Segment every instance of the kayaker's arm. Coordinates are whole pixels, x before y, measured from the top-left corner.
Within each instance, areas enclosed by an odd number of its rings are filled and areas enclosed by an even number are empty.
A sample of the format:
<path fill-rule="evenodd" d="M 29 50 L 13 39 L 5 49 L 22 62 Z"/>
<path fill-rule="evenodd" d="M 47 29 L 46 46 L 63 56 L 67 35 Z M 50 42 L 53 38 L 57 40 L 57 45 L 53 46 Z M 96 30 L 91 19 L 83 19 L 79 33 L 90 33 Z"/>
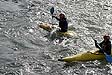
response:
<path fill-rule="evenodd" d="M 100 45 L 101 44 L 97 43 L 96 39 L 95 41 L 94 39 L 96 48 L 101 49 L 101 47 L 99 47 Z"/>
<path fill-rule="evenodd" d="M 52 17 L 56 18 L 59 22 L 60 19 L 58 17 L 53 15 Z"/>

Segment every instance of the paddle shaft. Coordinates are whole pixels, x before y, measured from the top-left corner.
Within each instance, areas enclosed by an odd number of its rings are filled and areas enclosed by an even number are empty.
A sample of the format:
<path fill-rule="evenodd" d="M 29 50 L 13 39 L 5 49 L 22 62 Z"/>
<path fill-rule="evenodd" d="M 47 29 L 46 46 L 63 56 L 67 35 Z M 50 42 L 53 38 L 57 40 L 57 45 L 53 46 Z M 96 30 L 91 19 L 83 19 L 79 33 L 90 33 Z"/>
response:
<path fill-rule="evenodd" d="M 51 7 L 50 12 L 52 16 L 53 16 L 54 11 L 54 7 Z M 52 18 L 52 25 L 53 23 L 53 17 Z"/>

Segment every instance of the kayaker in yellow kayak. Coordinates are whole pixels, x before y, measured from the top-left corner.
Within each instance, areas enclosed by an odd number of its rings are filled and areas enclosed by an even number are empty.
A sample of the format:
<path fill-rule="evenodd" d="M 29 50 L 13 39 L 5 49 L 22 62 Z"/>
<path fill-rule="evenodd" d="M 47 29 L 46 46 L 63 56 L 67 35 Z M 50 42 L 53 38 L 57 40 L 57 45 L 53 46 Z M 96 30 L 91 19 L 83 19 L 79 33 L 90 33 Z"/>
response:
<path fill-rule="evenodd" d="M 59 16 L 59 19 L 57 16 L 53 15 L 52 17 L 56 18 L 59 22 L 59 27 L 62 29 L 58 31 L 63 32 L 67 32 L 68 28 L 68 22 L 66 20 L 65 15 L 61 13 Z"/>
<path fill-rule="evenodd" d="M 111 41 L 110 41 L 110 36 L 109 35 L 105 35 L 103 37 L 104 40 L 101 43 L 100 42 L 98 47 L 98 44 L 96 40 L 94 40 L 95 41 L 95 45 L 96 47 L 99 48 L 99 51 L 98 52 L 103 53 L 103 51 L 107 54 L 109 55 L 111 54 Z M 101 48 L 103 49 L 101 50 Z M 99 47 L 99 46 L 101 46 Z M 102 50 L 104 50 L 102 51 Z"/>

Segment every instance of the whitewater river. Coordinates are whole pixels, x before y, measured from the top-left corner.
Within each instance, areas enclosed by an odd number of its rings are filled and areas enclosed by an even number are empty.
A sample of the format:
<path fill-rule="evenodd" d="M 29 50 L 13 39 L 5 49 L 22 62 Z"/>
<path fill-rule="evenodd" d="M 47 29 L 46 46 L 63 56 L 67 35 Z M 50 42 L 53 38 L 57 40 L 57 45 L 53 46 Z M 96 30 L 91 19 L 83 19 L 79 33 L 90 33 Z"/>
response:
<path fill-rule="evenodd" d="M 93 39 L 91 38 L 93 37 L 100 42 L 103 40 L 102 36 L 107 32 L 110 36 L 112 41 L 112 1 L 110 0 L 0 0 L 0 75 L 112 75 L 112 64 L 105 61 L 99 61 L 97 60 L 93 61 L 81 62 L 67 63 L 58 61 L 59 58 L 76 54 L 85 51 L 93 50 L 95 48 Z M 56 37 L 50 33 L 38 27 L 39 23 L 49 23 L 58 24 L 57 20 L 52 18 L 49 11 L 51 7 L 55 7 L 55 10 L 54 14 L 64 13 L 66 16 L 68 20 L 69 24 L 69 29 L 74 31 L 78 34 L 77 37 L 68 38 L 64 37 Z"/>

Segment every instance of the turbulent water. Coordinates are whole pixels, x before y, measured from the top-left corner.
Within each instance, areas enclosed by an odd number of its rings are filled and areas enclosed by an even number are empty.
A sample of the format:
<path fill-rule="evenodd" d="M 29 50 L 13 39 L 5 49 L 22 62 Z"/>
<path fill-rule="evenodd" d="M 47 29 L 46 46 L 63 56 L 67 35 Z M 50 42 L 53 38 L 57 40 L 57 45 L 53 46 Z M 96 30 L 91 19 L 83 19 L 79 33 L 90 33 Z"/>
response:
<path fill-rule="evenodd" d="M 85 51 L 91 50 L 95 48 L 93 39 L 91 38 L 93 37 L 99 41 L 97 42 L 102 42 L 102 36 L 106 33 L 110 35 L 112 41 L 112 1 L 110 0 L 0 0 L 0 75 L 111 75 L 112 73 L 112 64 L 104 61 L 100 61 L 96 60 L 94 61 L 82 62 L 68 63 L 57 61 L 60 57 L 63 57 L 72 55 Z M 78 34 L 78 38 L 73 37 L 73 38 L 60 37 L 60 38 L 56 37 L 48 32 L 38 27 L 39 24 L 44 22 L 49 23 L 58 24 L 57 20 L 56 19 L 52 19 L 51 15 L 49 11 L 51 7 L 55 7 L 55 10 L 54 14 L 64 13 L 66 16 L 69 23 L 69 29 L 74 31 Z"/>

